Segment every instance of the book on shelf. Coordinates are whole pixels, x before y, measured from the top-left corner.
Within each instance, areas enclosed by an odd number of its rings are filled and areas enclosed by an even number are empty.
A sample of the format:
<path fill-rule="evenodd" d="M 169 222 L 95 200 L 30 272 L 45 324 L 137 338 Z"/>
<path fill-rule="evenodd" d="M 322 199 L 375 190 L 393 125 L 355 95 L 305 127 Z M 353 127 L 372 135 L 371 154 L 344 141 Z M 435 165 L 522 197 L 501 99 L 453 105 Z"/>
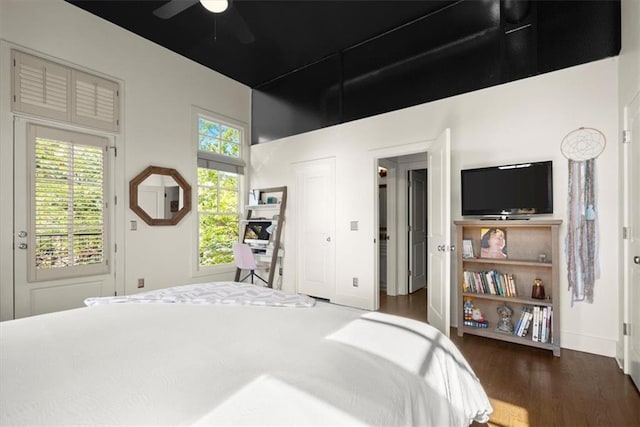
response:
<path fill-rule="evenodd" d="M 534 341 L 538 341 L 539 318 L 539 307 L 534 305 L 533 310 L 532 331 L 532 340 Z"/>
<path fill-rule="evenodd" d="M 464 320 L 464 325 L 479 328 L 488 328 L 488 321 L 482 321 L 468 320 Z"/>
<path fill-rule="evenodd" d="M 533 313 L 530 309 L 527 313 L 527 318 L 520 336 L 522 337 L 526 337 L 527 335 L 533 319 Z"/>
<path fill-rule="evenodd" d="M 528 306 L 523 308 L 521 314 L 515 327 L 513 334 L 522 337 L 526 337 L 530 329 L 531 331 L 531 339 L 535 342 L 548 343 L 553 341 L 551 333 L 552 329 L 552 308 L 545 306 Z"/>
<path fill-rule="evenodd" d="M 515 280 L 512 274 L 500 273 L 494 270 L 484 271 L 475 271 L 463 270 L 463 291 L 469 293 L 488 294 L 509 297 L 516 297 L 517 295 Z"/>
<path fill-rule="evenodd" d="M 531 307 L 524 307 L 518 322 L 514 330 L 514 335 L 522 337 L 526 336 L 533 317 L 533 313 Z"/>
<path fill-rule="evenodd" d="M 552 307 L 537 307 L 539 310 L 539 316 L 537 322 L 538 334 L 532 337 L 533 341 L 540 342 L 544 343 L 551 342 L 550 336 L 551 328 L 551 321 Z"/>
<path fill-rule="evenodd" d="M 542 312 L 540 324 L 540 333 L 539 340 L 544 343 L 548 342 L 547 339 L 548 327 L 547 329 L 548 307 L 543 307 L 541 310 Z"/>

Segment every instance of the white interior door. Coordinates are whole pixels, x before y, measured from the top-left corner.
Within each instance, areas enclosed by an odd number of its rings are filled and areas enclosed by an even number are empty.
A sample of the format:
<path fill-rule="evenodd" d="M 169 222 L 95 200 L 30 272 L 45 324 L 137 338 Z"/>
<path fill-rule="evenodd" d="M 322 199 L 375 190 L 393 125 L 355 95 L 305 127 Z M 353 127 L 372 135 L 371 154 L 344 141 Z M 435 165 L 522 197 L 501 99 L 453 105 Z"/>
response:
<path fill-rule="evenodd" d="M 428 307 L 428 322 L 448 336 L 450 335 L 450 281 L 451 259 L 450 255 L 451 245 L 450 191 L 450 130 L 446 129 L 429 148 L 428 155 L 427 180 L 428 188 L 427 196 L 428 200 L 427 204 L 428 220 L 427 228 L 428 232 L 428 261 L 427 265 L 428 283 L 427 291 Z"/>
<path fill-rule="evenodd" d="M 386 259 L 386 282 L 388 295 L 397 295 L 398 283 L 397 254 L 398 235 L 397 212 L 397 179 L 396 181 L 397 166 L 394 164 L 388 167 L 387 176 L 386 207 L 387 222 L 386 249 L 387 256 Z"/>
<path fill-rule="evenodd" d="M 410 250 L 409 259 L 410 264 L 409 267 L 411 273 L 409 276 L 409 294 L 426 287 L 426 269 L 427 265 L 426 250 L 427 245 L 426 212 L 426 171 L 422 169 L 420 170 L 413 170 L 409 171 L 410 189 L 411 194 L 409 199 L 410 207 L 409 211 L 410 219 L 409 246 Z"/>
<path fill-rule="evenodd" d="M 379 186 L 379 199 L 378 210 L 379 214 L 378 219 L 379 224 L 378 247 L 379 251 L 378 252 L 379 257 L 378 269 L 379 273 L 378 278 L 380 290 L 382 292 L 386 292 L 387 288 L 387 222 L 386 218 L 387 206 L 387 199 L 386 194 L 387 186 L 386 183 Z"/>
<path fill-rule="evenodd" d="M 629 373 L 638 388 L 640 388 L 640 251 L 640 202 L 640 93 L 637 93 L 631 105 L 627 109 L 627 128 L 631 133 L 632 142 L 625 144 L 626 154 L 626 177 L 628 185 L 628 209 L 627 213 L 629 234 L 627 250 L 625 255 L 625 259 L 628 291 L 629 298 L 627 300 L 628 319 L 631 326 L 628 341 L 628 361 Z"/>
<path fill-rule="evenodd" d="M 165 218 L 165 187 L 157 186 L 138 185 L 138 205 L 152 218 Z"/>
<path fill-rule="evenodd" d="M 331 300 L 335 294 L 335 158 L 306 162 L 296 167 L 296 230 L 297 240 L 296 248 L 297 280 L 298 292 L 317 297 Z"/>
<path fill-rule="evenodd" d="M 115 295 L 115 283 L 112 265 L 108 266 L 108 271 L 97 274 L 78 274 L 74 277 L 56 278 L 49 274 L 52 270 L 39 275 L 35 256 L 36 238 L 31 233 L 34 210 L 31 206 L 34 188 L 30 175 L 34 154 L 29 150 L 30 138 L 39 138 L 60 141 L 70 135 L 80 138 L 88 138 L 94 140 L 107 138 L 77 132 L 50 128 L 45 124 L 36 126 L 31 122 L 17 118 L 14 122 L 14 292 L 15 319 L 23 317 L 84 306 L 84 301 L 87 297 Z M 110 216 L 109 221 L 105 226 L 109 235 L 108 241 L 113 241 L 113 216 Z M 104 249 L 106 259 L 113 259 L 112 245 L 107 245 Z M 97 271 L 93 265 L 82 265 L 80 271 Z M 113 193 L 106 195 L 107 200 L 112 200 Z M 88 247 L 85 252 L 90 253 L 93 248 Z M 57 231 L 51 231 L 52 236 Z"/>

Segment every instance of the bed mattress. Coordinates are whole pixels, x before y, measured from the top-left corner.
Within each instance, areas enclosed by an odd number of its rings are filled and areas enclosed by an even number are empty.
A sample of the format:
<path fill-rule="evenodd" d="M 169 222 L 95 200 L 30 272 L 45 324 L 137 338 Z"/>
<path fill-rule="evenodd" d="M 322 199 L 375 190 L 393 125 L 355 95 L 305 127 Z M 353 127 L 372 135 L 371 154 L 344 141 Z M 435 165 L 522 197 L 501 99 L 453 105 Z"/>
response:
<path fill-rule="evenodd" d="M 211 304 L 103 304 L 0 323 L 0 425 L 283 425 L 315 425 L 454 426 L 487 421 L 491 408 L 485 392 L 467 362 L 448 338 L 427 324 L 409 319 L 318 302 L 314 306 L 300 307 Z"/>

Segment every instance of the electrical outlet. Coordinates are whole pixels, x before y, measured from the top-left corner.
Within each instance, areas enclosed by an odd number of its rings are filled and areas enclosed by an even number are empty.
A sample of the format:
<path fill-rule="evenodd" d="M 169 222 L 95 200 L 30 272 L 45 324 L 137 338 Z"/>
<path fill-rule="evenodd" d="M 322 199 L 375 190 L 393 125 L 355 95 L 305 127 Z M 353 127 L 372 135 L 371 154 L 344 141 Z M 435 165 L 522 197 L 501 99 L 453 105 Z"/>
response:
<path fill-rule="evenodd" d="M 140 288 L 144 288 L 144 278 L 139 278 L 137 281 L 137 287 Z"/>
<path fill-rule="evenodd" d="M 357 277 L 353 277 L 353 287 L 356 287 L 360 286 L 358 284 L 358 279 Z"/>

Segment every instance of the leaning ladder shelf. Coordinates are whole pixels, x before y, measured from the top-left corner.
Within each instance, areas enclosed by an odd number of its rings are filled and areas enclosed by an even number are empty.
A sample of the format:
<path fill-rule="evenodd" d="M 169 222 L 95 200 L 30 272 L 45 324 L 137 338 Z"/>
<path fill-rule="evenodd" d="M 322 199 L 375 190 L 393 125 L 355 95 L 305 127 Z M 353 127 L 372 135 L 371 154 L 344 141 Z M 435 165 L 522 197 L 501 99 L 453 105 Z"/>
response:
<path fill-rule="evenodd" d="M 286 209 L 287 195 L 287 186 L 258 189 L 252 190 L 258 193 L 257 200 L 264 203 L 252 204 L 246 206 L 246 219 L 242 222 L 245 224 L 242 234 L 242 242 L 245 242 L 247 235 L 247 229 L 246 224 L 253 221 L 267 222 L 271 221 L 275 225 L 275 229 L 270 238 L 269 244 L 272 245 L 271 254 L 271 258 L 269 262 L 269 273 L 267 283 L 267 287 L 272 288 L 275 272 L 280 254 L 282 231 L 284 220 L 284 214 Z M 258 211 L 262 212 L 267 211 L 277 212 L 277 220 L 271 220 L 263 218 L 257 218 L 253 215 Z M 276 194 L 277 203 L 266 203 L 265 195 Z M 240 281 L 241 269 L 236 268 L 235 281 Z"/>

